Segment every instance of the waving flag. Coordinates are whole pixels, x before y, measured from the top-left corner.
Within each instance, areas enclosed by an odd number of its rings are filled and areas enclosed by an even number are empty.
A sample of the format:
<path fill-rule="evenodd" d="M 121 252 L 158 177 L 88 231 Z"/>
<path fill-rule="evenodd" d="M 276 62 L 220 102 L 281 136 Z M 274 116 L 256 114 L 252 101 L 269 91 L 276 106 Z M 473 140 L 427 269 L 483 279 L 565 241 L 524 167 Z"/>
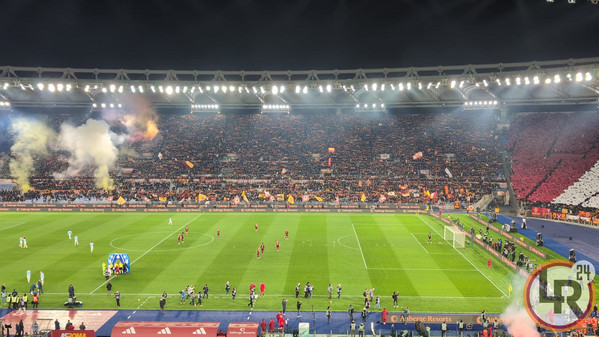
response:
<path fill-rule="evenodd" d="M 322 202 L 324 200 L 320 197 L 318 196 L 314 196 L 312 197 L 318 201 L 318 202 Z"/>
<path fill-rule="evenodd" d="M 413 155 L 413 159 L 416 160 L 423 157 L 423 153 L 421 151 L 419 152 L 418 152 Z"/>
<path fill-rule="evenodd" d="M 293 196 L 290 194 L 289 193 L 287 201 L 291 204 L 294 204 L 295 200 Z"/>
<path fill-rule="evenodd" d="M 242 197 L 245 202 L 249 202 L 245 191 L 242 191 Z"/>
<path fill-rule="evenodd" d="M 365 194 L 363 193 L 362 192 L 361 199 L 360 198 L 361 202 L 367 201 L 365 200 L 367 199 Z"/>

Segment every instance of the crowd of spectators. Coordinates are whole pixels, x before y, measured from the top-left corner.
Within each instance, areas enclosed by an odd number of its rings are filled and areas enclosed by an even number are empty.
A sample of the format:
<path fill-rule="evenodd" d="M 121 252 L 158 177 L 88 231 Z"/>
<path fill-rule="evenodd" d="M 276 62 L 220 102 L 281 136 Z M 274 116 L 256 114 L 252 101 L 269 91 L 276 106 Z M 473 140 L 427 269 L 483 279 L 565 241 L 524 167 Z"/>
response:
<path fill-rule="evenodd" d="M 472 114 L 467 112 L 424 114 L 328 114 L 308 112 L 300 114 L 161 114 L 158 122 L 159 134 L 153 141 L 135 143 L 121 152 L 118 164 L 111 172 L 116 188 L 109 192 L 95 188 L 93 177 L 84 175 L 68 180 L 55 180 L 52 174 L 65 168 L 66 153 L 36 160 L 36 167 L 31 183 L 33 190 L 23 195 L 14 191 L 0 191 L 0 201 L 32 199 L 46 201 L 102 200 L 122 196 L 127 200 L 146 200 L 192 201 L 200 192 L 215 202 L 230 199 L 245 191 L 249 199 L 258 200 L 266 191 L 274 195 L 285 194 L 318 196 L 326 201 L 360 201 L 363 193 L 369 201 L 380 201 L 381 195 L 385 196 L 385 202 L 407 202 L 428 201 L 424 191 L 437 192 L 435 202 L 474 201 L 496 189 L 504 179 L 495 113 Z M 422 152 L 422 158 L 412 158 L 417 152 Z"/>
<path fill-rule="evenodd" d="M 553 202 L 570 206 L 581 206 L 591 207 L 595 202 L 587 203 L 586 199 L 599 191 L 596 186 L 587 184 L 586 180 L 576 184 L 576 188 L 569 192 L 564 196 L 560 197 L 568 187 L 573 185 L 599 161 L 599 131 L 596 127 L 599 123 L 599 116 L 593 113 L 579 113 L 548 113 L 524 114 L 516 116 L 512 122 L 512 128 L 511 135 L 507 150 L 512 152 L 511 165 L 513 172 L 511 176 L 511 183 L 517 198 L 528 201 L 535 205 L 540 205 Z M 583 198 L 571 195 L 574 190 L 585 190 L 587 195 Z M 590 188 L 594 193 L 589 192 Z"/>

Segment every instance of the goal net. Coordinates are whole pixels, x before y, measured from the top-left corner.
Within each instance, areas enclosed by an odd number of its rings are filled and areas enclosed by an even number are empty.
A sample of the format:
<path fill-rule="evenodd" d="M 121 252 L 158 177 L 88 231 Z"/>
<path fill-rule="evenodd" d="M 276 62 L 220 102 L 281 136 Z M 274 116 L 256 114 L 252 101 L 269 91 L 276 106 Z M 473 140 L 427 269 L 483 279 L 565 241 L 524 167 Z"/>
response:
<path fill-rule="evenodd" d="M 445 226 L 444 229 L 444 239 L 450 243 L 454 248 L 464 248 L 465 246 L 465 233 L 451 226 Z"/>

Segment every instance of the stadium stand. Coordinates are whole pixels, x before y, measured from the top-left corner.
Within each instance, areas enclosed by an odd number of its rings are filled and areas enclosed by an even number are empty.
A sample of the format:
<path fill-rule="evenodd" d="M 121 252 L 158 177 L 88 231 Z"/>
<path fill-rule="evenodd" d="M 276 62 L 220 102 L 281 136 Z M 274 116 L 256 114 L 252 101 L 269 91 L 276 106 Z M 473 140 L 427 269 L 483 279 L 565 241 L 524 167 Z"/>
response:
<path fill-rule="evenodd" d="M 271 194 L 317 195 L 328 201 L 359 201 L 363 191 L 371 202 L 378 200 L 381 193 L 397 192 L 386 196 L 388 202 L 406 202 L 427 201 L 423 191 L 437 192 L 437 202 L 473 201 L 497 188 L 497 184 L 504 181 L 496 119 L 493 113 L 472 115 L 467 112 L 428 114 L 325 114 L 310 111 L 300 114 L 283 115 L 267 114 L 161 114 L 158 125 L 161 132 L 151 143 L 132 143 L 131 148 L 122 152 L 117 167 L 111 173 L 117 188 L 111 194 L 95 188 L 92 177 L 82 176 L 66 180 L 57 180 L 51 175 L 66 168 L 67 160 L 64 154 L 37 160 L 32 186 L 35 190 L 22 195 L 13 191 L 1 191 L 0 198 L 5 201 L 100 201 L 121 196 L 128 200 L 146 200 L 193 201 L 193 196 L 201 192 L 214 201 L 221 201 L 245 191 L 251 200 L 256 200 L 266 187 Z M 77 116 L 53 115 L 52 123 L 55 128 L 64 120 L 73 120 Z M 412 154 L 423 151 L 423 158 L 414 159 Z M 449 169 L 453 177 L 449 178 L 444 169 Z M 401 196 L 401 191 L 410 192 L 409 196 Z M 381 159 L 383 154 L 388 154 L 390 159 Z M 186 160 L 194 164 L 192 168 L 186 165 Z"/>

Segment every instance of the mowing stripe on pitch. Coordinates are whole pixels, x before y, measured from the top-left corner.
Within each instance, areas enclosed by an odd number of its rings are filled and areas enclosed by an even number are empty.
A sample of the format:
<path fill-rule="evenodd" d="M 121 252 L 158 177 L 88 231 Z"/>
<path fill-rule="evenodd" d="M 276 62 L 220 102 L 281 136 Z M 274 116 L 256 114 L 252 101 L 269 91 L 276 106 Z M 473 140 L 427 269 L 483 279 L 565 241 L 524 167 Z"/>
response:
<path fill-rule="evenodd" d="M 475 268 L 491 283 L 506 297 L 508 297 L 508 295 L 490 278 L 484 273 L 473 263 L 461 252 L 456 248 L 451 245 L 455 250 Z M 439 232 L 426 221 L 419 215 L 418 214 L 418 218 L 429 227 L 438 234 L 440 235 Z"/>
<path fill-rule="evenodd" d="M 194 221 L 203 214 L 203 213 L 198 215 L 191 220 L 186 223 L 161 240 L 156 244 L 150 248 L 141 255 L 131 262 L 131 265 L 136 262 L 141 258 L 151 251 L 156 247 L 173 235 L 181 230 L 186 226 Z M 92 294 L 103 286 L 109 281 L 117 275 L 114 275 L 104 282 L 99 286 L 89 293 L 90 295 Z"/>

